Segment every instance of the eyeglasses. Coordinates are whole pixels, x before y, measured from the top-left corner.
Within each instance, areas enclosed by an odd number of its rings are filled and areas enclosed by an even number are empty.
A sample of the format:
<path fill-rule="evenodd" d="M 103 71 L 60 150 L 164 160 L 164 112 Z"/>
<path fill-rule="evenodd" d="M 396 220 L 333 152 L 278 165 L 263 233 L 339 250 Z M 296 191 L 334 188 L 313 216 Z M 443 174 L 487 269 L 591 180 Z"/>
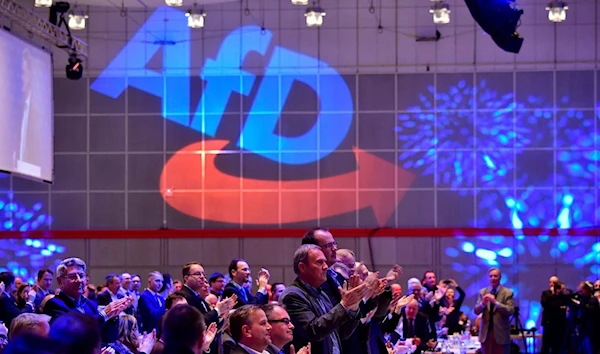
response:
<path fill-rule="evenodd" d="M 337 243 L 335 242 L 331 242 L 326 244 L 320 247 L 324 249 L 329 249 L 335 247 L 337 248 Z"/>
<path fill-rule="evenodd" d="M 73 273 L 65 276 L 62 276 L 62 278 L 65 278 L 72 281 L 83 280 L 86 278 L 86 274 L 84 273 Z"/>
<path fill-rule="evenodd" d="M 283 318 L 285 319 L 273 320 L 268 320 L 269 323 L 284 323 L 285 325 L 289 325 L 291 322 L 291 320 L 287 318 Z"/>
<path fill-rule="evenodd" d="M 187 274 L 190 276 L 205 278 L 206 278 L 206 274 L 204 273 L 194 273 L 192 274 Z"/>

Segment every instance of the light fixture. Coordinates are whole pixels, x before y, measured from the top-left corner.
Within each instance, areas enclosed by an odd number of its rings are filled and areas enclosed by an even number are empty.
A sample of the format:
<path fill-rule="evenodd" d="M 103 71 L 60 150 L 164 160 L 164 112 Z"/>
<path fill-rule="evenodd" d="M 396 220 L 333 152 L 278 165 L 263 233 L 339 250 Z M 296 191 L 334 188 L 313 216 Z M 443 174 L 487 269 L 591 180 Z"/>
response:
<path fill-rule="evenodd" d="M 48 7 L 52 6 L 53 1 L 51 0 L 35 0 L 34 5 L 36 7 Z"/>
<path fill-rule="evenodd" d="M 450 12 L 449 5 L 442 0 L 431 0 L 435 2 L 434 3 L 429 11 L 433 16 L 433 22 L 436 24 L 446 24 L 450 23 Z"/>
<path fill-rule="evenodd" d="M 182 6 L 183 2 L 183 0 L 165 0 L 166 5 L 173 7 L 178 7 Z"/>
<path fill-rule="evenodd" d="M 552 0 L 545 9 L 548 11 L 548 19 L 551 21 L 556 23 L 566 21 L 566 11 L 568 10 L 568 6 L 563 1 L 557 0 Z"/>
<path fill-rule="evenodd" d="M 203 28 L 205 23 L 205 19 L 203 18 L 207 15 L 206 14 L 202 9 L 200 11 L 196 10 L 197 3 L 194 3 L 194 8 L 188 10 L 186 14 L 185 14 L 188 19 L 188 27 L 193 28 Z"/>
<path fill-rule="evenodd" d="M 308 5 L 309 1 L 307 0 L 291 0 L 291 3 L 294 5 Z"/>
<path fill-rule="evenodd" d="M 73 30 L 84 30 L 86 25 L 86 19 L 89 17 L 82 10 L 78 10 L 76 6 L 69 14 L 69 18 L 68 23 L 69 28 Z"/>
<path fill-rule="evenodd" d="M 323 19 L 326 14 L 324 10 L 319 6 L 310 6 L 312 7 L 308 7 L 305 13 L 307 27 L 318 27 L 322 25 L 323 23 Z"/>

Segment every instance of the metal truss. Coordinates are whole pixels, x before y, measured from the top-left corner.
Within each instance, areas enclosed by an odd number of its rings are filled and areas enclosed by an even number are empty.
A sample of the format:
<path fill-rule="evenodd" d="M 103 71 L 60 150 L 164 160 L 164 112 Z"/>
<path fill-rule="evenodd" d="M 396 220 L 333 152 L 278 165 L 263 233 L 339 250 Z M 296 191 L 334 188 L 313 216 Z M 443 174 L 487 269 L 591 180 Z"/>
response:
<path fill-rule="evenodd" d="M 51 23 L 25 8 L 13 0 L 0 0 L 0 13 L 10 19 L 17 22 L 27 30 L 36 34 L 42 38 L 50 42 L 58 47 L 66 49 L 71 53 L 76 53 L 78 56 L 87 57 L 87 44 L 76 37 L 70 35 L 69 32 Z"/>

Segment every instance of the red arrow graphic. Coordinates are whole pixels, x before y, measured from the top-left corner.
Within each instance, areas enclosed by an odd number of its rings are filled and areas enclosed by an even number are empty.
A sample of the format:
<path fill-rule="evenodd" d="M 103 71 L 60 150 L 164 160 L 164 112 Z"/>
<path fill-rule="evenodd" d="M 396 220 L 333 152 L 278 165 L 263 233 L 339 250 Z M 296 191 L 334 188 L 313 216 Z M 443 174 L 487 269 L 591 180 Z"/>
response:
<path fill-rule="evenodd" d="M 372 208 L 379 224 L 383 226 L 394 212 L 396 207 L 394 191 L 398 187 L 398 199 L 402 199 L 406 190 L 414 180 L 415 176 L 391 163 L 357 148 L 353 148 L 359 168 L 355 171 L 316 180 L 284 181 L 262 180 L 232 176 L 219 171 L 215 165 L 215 159 L 228 142 L 221 140 L 209 140 L 188 145 L 172 156 L 163 168 L 160 189 L 165 201 L 174 208 L 186 214 L 203 219 L 229 223 L 258 224 L 282 224 L 313 220 L 341 214 L 368 207 Z"/>

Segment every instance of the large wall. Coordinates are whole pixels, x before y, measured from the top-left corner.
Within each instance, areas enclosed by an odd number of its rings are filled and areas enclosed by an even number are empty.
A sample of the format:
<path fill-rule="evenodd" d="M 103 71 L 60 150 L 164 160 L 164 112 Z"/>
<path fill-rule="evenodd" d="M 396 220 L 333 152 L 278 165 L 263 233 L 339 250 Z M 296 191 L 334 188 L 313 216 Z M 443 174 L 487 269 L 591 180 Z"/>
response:
<path fill-rule="evenodd" d="M 85 63 L 86 77 L 77 82 L 64 79 L 65 53 L 55 52 L 55 183 L 51 186 L 11 177 L 0 177 L 2 226 L 14 230 L 191 229 L 324 226 L 335 227 L 578 227 L 598 225 L 598 138 L 597 8 L 593 1 L 580 1 L 569 10 L 567 22 L 555 25 L 548 22 L 544 4 L 533 0 L 521 2 L 525 12 L 519 32 L 526 38 L 520 55 L 505 54 L 475 25 L 463 3 L 451 1 L 453 23 L 438 28 L 443 36 L 439 42 L 416 42 L 414 36 L 434 33 L 427 1 L 375 1 L 375 15 L 368 12 L 369 1 L 323 1 L 327 15 L 322 29 L 305 28 L 301 9 L 283 1 L 250 1 L 250 15 L 244 15 L 245 2 L 206 6 L 206 29 L 188 31 L 182 11 L 132 8 L 122 17 L 118 8 L 89 8 L 88 30 L 77 33 L 89 43 L 89 59 Z M 538 320 L 540 293 L 550 275 L 557 274 L 573 287 L 580 278 L 595 279 L 600 271 L 596 237 L 497 237 L 460 238 L 414 237 L 372 239 L 373 263 L 382 270 L 397 262 L 405 267 L 404 281 L 429 269 L 468 285 L 467 310 L 473 306 L 477 288 L 485 284 L 485 270 L 492 265 L 501 265 L 508 285 L 516 288 L 524 320 Z M 299 239 L 212 238 L 200 239 L 128 239 L 124 239 L 19 240 L 3 241 L 0 247 L 9 268 L 28 278 L 33 270 L 67 255 L 78 255 L 89 261 L 92 280 L 99 283 L 108 272 L 132 271 L 144 274 L 153 269 L 179 274 L 182 264 L 193 259 L 204 263 L 208 271 L 224 270 L 232 257 L 244 256 L 256 270 L 261 265 L 270 268 L 274 281 L 292 281 L 291 256 Z M 371 262 L 366 238 L 339 238 L 340 245 L 356 250 L 359 259 Z M 227 88 L 245 92 L 220 99 Z M 238 30 L 241 26 L 265 26 L 265 30 Z M 221 118 L 221 124 L 213 131 L 207 127 Z M 295 78 L 287 101 L 284 95 Z M 188 151 L 181 150 L 194 143 L 200 143 Z M 215 146 L 214 140 L 230 141 Z M 376 30 L 380 18 L 383 32 Z"/>

